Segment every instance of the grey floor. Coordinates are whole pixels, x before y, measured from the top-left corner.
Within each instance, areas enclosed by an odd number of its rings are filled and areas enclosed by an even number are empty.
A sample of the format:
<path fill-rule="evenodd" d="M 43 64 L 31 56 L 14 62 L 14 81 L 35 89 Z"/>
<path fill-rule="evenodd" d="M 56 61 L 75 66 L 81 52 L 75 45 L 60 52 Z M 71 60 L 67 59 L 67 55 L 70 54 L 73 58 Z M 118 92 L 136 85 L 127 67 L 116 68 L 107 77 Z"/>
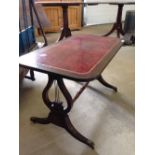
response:
<path fill-rule="evenodd" d="M 76 140 L 63 129 L 51 124 L 47 125 L 32 124 L 29 119 L 32 116 L 39 116 L 43 117 L 48 115 L 48 110 L 43 103 L 41 96 L 42 91 L 47 82 L 47 75 L 35 72 L 36 80 L 34 82 L 24 79 L 20 85 L 20 110 L 19 108 L 20 120 L 19 124 L 20 130 L 20 155 L 135 155 L 135 119 L 134 115 L 135 103 L 135 67 L 135 50 L 134 46 L 125 46 L 120 49 L 118 53 L 107 67 L 102 74 L 106 81 L 118 87 L 118 92 L 116 93 L 109 89 L 104 87 L 97 81 L 91 82 L 88 87 L 75 103 L 73 108 L 69 115 L 73 124 L 81 133 L 95 142 L 95 150 L 90 149 L 89 147 Z M 101 35 L 110 29 L 109 25 L 100 25 L 84 28 L 80 31 L 74 31 L 73 35 L 85 33 Z M 65 80 L 65 82 L 72 95 L 82 86 L 74 81 Z M 56 41 L 60 33 L 53 33 L 47 35 L 49 42 L 52 43 Z M 54 89 L 52 87 L 50 97 L 54 97 Z M 64 100 L 62 96 L 60 97 Z"/>

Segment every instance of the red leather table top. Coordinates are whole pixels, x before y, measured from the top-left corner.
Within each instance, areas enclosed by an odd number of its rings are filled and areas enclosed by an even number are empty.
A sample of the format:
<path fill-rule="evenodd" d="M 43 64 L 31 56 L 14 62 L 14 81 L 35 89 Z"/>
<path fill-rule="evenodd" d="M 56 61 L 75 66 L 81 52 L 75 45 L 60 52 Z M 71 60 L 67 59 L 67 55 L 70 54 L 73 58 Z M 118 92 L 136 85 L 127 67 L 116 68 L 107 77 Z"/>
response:
<path fill-rule="evenodd" d="M 117 52 L 121 46 L 122 44 L 120 40 L 121 39 L 109 37 L 102 37 L 90 35 L 80 35 L 78 36 L 73 36 L 54 44 L 32 52 L 20 57 L 20 66 L 26 67 L 27 68 L 31 68 L 38 71 L 47 73 L 51 73 L 60 75 L 64 77 L 76 79 L 83 79 L 83 80 L 96 78 L 103 70 Z"/>

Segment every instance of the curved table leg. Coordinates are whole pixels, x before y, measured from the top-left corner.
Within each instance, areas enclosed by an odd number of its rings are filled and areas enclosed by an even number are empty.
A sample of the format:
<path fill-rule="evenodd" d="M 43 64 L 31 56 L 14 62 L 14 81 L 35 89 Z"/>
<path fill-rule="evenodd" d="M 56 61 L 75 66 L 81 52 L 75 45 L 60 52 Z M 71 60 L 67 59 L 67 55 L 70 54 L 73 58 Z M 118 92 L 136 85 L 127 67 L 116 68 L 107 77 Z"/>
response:
<path fill-rule="evenodd" d="M 107 33 L 102 36 L 108 36 L 114 32 L 115 30 L 116 28 L 117 30 L 117 26 L 118 25 L 114 24 L 111 30 Z"/>
<path fill-rule="evenodd" d="M 61 32 L 61 34 L 57 42 L 61 40 L 65 37 L 66 38 L 71 36 L 72 35 L 71 32 L 70 28 L 63 28 Z"/>
<path fill-rule="evenodd" d="M 65 130 L 69 132 L 67 133 L 69 133 L 75 138 L 81 142 L 87 145 L 93 149 L 94 149 L 94 144 L 95 146 L 94 142 L 93 142 L 87 138 L 83 136 L 83 135 L 78 132 L 72 124 L 68 115 L 67 114 L 65 115 L 60 115 L 59 113 L 51 112 L 50 112 L 48 117 L 47 118 L 43 118 L 31 117 L 31 121 L 34 123 L 45 124 L 53 123 L 54 124 L 65 129 L 67 129 Z"/>
<path fill-rule="evenodd" d="M 102 77 L 103 76 L 100 76 L 96 79 L 105 86 L 112 89 L 116 92 L 117 92 L 117 87 L 114 86 L 106 82 Z"/>
<path fill-rule="evenodd" d="M 63 28 L 61 32 L 61 34 L 58 40 L 59 41 L 63 39 L 65 36 L 66 38 L 71 36 L 71 34 L 72 36 L 71 31 L 68 24 L 68 6 L 66 5 L 62 5 L 63 15 Z"/>
<path fill-rule="evenodd" d="M 120 26 L 120 32 L 119 30 L 120 34 L 124 35 L 125 34 L 123 28 L 122 27 L 122 23 Z"/>
<path fill-rule="evenodd" d="M 72 124 L 70 120 L 68 115 L 66 115 L 65 120 L 65 129 L 75 138 L 87 145 L 93 149 L 94 149 L 94 144 L 95 146 L 94 142 L 85 137 L 76 130 Z"/>
<path fill-rule="evenodd" d="M 50 122 L 47 116 L 47 118 L 41 118 L 35 117 L 31 117 L 30 120 L 34 123 L 45 124 L 49 124 Z"/>
<path fill-rule="evenodd" d="M 37 123 L 44 124 L 52 123 L 67 130 L 72 136 L 81 142 L 87 145 L 93 149 L 94 149 L 94 143 L 90 140 L 78 132 L 72 124 L 68 115 L 71 109 L 73 104 L 73 100 L 64 83 L 62 79 L 63 78 L 58 77 L 54 79 L 49 75 L 49 79 L 47 84 L 42 94 L 43 100 L 45 104 L 50 110 L 48 117 L 46 118 L 31 117 L 31 120 L 33 123 Z M 62 102 L 57 102 L 55 101 L 51 102 L 48 95 L 50 87 L 51 87 L 54 80 L 57 80 L 58 85 L 67 102 L 67 108 L 64 108 Z"/>
<path fill-rule="evenodd" d="M 60 33 L 60 36 L 56 42 L 58 42 L 64 38 L 65 36 L 65 32 L 63 28 Z"/>
<path fill-rule="evenodd" d="M 34 72 L 31 68 L 30 70 L 30 76 L 33 82 L 34 80 L 35 82 L 35 77 Z"/>
<path fill-rule="evenodd" d="M 116 21 L 113 26 L 111 30 L 103 36 L 107 36 L 114 32 L 115 29 L 117 32 L 117 37 L 120 38 L 120 34 L 124 35 L 124 33 L 122 27 L 122 20 L 121 22 L 122 18 L 122 13 L 124 4 L 118 4 L 118 8 L 117 13 Z"/>
<path fill-rule="evenodd" d="M 30 76 L 25 75 L 27 76 L 24 77 L 33 81 L 35 81 L 35 77 L 34 72 L 31 68 L 30 70 L 29 73 L 30 71 Z"/>

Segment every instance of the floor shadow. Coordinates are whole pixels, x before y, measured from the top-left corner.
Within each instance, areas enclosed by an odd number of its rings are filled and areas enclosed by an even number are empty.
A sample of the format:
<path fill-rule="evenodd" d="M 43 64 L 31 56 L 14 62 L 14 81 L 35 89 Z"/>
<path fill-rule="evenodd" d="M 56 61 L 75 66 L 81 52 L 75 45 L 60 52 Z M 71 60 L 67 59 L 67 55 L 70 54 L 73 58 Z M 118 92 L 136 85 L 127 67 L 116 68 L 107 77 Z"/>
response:
<path fill-rule="evenodd" d="M 107 89 L 110 91 L 111 91 L 113 92 L 109 95 L 98 89 L 90 85 L 88 85 L 87 88 L 93 91 L 94 91 L 102 96 L 106 97 L 108 100 L 120 106 L 129 113 L 134 116 L 135 114 L 135 107 L 128 102 L 128 101 L 123 98 L 122 97 L 120 93 L 119 94 L 119 90 L 118 92 L 114 92 L 114 91 L 110 89 L 105 87 Z M 78 83 L 77 81 L 78 84 L 83 85 L 82 83 Z"/>

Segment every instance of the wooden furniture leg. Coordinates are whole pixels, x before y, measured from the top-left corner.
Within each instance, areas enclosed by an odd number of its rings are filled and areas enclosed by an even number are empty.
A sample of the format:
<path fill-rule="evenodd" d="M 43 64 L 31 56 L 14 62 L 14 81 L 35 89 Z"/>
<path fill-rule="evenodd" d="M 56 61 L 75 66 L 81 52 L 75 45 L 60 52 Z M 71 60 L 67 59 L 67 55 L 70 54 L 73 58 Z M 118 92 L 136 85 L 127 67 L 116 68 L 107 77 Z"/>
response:
<path fill-rule="evenodd" d="M 31 121 L 34 123 L 47 124 L 52 123 L 67 130 L 72 136 L 83 143 L 87 145 L 93 149 L 94 149 L 94 143 L 90 140 L 85 137 L 76 130 L 72 124 L 68 115 L 72 107 L 73 103 L 73 102 L 72 98 L 65 85 L 61 77 L 54 77 L 50 75 L 49 74 L 48 79 L 49 77 L 48 82 L 44 90 L 43 89 L 42 97 L 45 104 L 50 110 L 49 114 L 47 118 L 43 118 L 31 117 Z M 48 95 L 50 87 L 52 86 L 54 80 L 56 80 L 59 87 L 67 102 L 67 107 L 65 108 L 64 109 L 63 104 L 62 102 L 52 101 L 54 102 L 50 101 L 50 100 Z"/>
<path fill-rule="evenodd" d="M 71 31 L 68 25 L 68 6 L 67 5 L 63 5 L 62 7 L 63 11 L 63 26 L 60 37 L 58 40 L 59 41 L 63 39 L 64 37 L 68 37 L 71 36 Z"/>
<path fill-rule="evenodd" d="M 107 36 L 111 34 L 116 30 L 117 32 L 117 37 L 120 38 L 120 34 L 124 35 L 124 32 L 122 28 L 122 20 L 121 22 L 122 18 L 122 12 L 124 4 L 118 4 L 118 8 L 116 21 L 113 26 L 111 30 L 103 36 Z"/>
<path fill-rule="evenodd" d="M 113 89 L 116 93 L 117 91 L 117 87 L 114 86 L 106 82 L 102 77 L 103 76 L 99 76 L 97 80 L 102 84 L 107 87 Z"/>
<path fill-rule="evenodd" d="M 30 76 L 32 81 L 36 80 L 35 79 L 34 71 L 32 70 L 30 70 Z"/>
<path fill-rule="evenodd" d="M 47 39 L 44 32 L 43 27 L 41 22 L 36 8 L 34 2 L 34 0 L 29 0 L 29 5 L 30 13 L 31 21 L 32 25 L 34 25 L 33 20 L 33 10 L 36 17 L 37 21 L 39 25 L 40 31 L 44 39 L 44 44 L 41 46 L 43 47 L 48 45 Z M 27 76 L 24 77 L 33 81 L 35 81 L 35 77 L 34 72 L 31 68 L 30 71 L 30 76 L 25 75 Z"/>
<path fill-rule="evenodd" d="M 25 75 L 27 76 L 24 77 L 33 81 L 35 81 L 35 77 L 34 72 L 31 68 L 30 71 L 30 76 Z"/>

